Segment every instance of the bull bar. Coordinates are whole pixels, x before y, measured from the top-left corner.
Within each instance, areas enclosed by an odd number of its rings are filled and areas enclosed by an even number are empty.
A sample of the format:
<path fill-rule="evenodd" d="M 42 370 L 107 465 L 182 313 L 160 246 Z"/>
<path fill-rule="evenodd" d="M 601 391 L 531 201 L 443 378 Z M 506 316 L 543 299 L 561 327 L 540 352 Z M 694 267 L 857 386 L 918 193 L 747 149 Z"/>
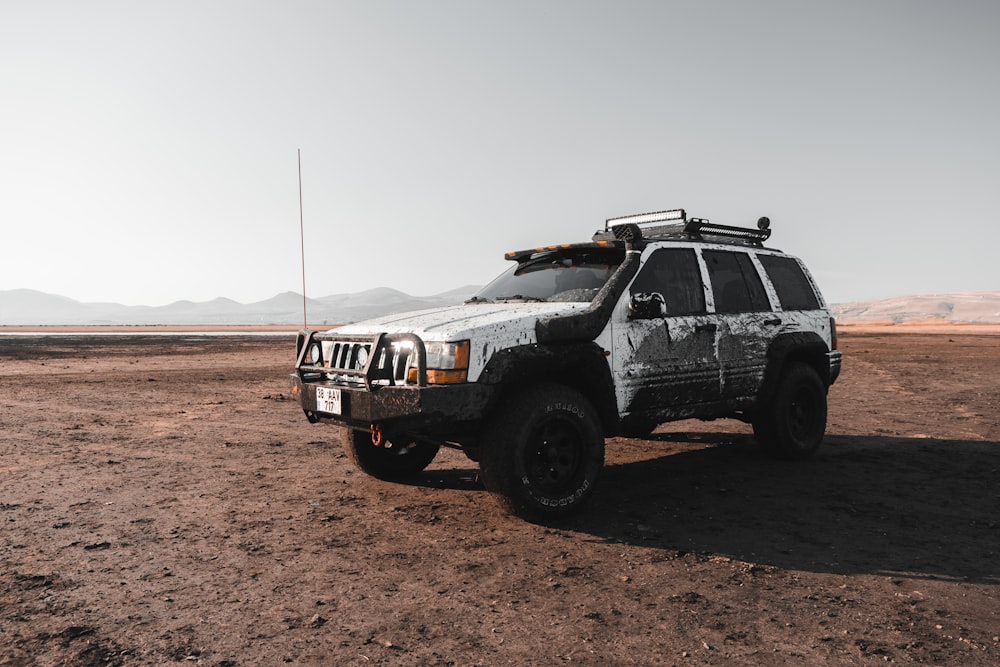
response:
<path fill-rule="evenodd" d="M 410 333 L 381 333 L 370 335 L 337 334 L 332 332 L 322 333 L 305 328 L 298 332 L 296 342 L 296 373 L 303 382 L 329 380 L 348 386 L 363 384 L 370 393 L 384 386 L 408 385 L 427 386 L 426 348 L 420 336 Z M 416 383 L 409 381 L 410 368 L 416 369 Z"/>

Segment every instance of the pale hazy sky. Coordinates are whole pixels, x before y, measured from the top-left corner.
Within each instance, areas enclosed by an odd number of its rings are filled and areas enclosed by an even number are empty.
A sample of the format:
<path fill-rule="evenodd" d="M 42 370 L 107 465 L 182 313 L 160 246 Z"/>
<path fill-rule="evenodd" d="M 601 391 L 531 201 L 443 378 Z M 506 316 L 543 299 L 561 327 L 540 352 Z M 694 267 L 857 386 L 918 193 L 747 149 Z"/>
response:
<path fill-rule="evenodd" d="M 761 214 L 772 219 L 772 245 L 804 257 L 831 303 L 913 293 L 1000 289 L 1000 1 L 991 0 L 815 2 L 376 1 L 0 1 L 0 289 L 32 288 L 81 300 L 153 305 L 226 296 L 247 303 L 301 287 L 296 149 L 302 150 L 308 294 L 318 296 L 388 286 L 421 296 L 488 280 L 505 268 L 504 251 L 586 239 L 610 216 L 678 207 L 722 223 L 752 225 Z"/>

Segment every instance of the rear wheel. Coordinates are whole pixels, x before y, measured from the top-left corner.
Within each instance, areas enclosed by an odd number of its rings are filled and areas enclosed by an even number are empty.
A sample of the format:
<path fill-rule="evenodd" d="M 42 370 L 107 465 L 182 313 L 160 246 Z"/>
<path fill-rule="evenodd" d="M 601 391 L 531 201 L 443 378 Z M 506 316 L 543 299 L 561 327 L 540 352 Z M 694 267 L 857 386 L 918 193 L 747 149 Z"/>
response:
<path fill-rule="evenodd" d="M 433 460 L 439 449 L 438 445 L 408 441 L 387 441 L 378 446 L 374 445 L 369 431 L 342 427 L 341 438 L 344 449 L 349 459 L 363 471 L 374 477 L 385 480 L 399 480 L 414 476 L 426 468 Z"/>
<path fill-rule="evenodd" d="M 553 518 L 571 513 L 584 504 L 591 494 L 604 460 L 604 438 L 595 410 L 583 395 L 571 388 L 554 384 L 543 384 L 515 397 L 499 408 L 489 421 L 484 431 L 481 470 L 484 484 L 503 508 L 512 513 L 530 519 Z"/>
<path fill-rule="evenodd" d="M 786 459 L 803 459 L 809 457 L 821 443 L 824 436 L 827 416 L 827 395 L 826 388 L 815 369 L 804 363 L 794 363 L 785 371 L 771 400 L 753 419 L 753 429 L 759 445 L 765 452 Z"/>

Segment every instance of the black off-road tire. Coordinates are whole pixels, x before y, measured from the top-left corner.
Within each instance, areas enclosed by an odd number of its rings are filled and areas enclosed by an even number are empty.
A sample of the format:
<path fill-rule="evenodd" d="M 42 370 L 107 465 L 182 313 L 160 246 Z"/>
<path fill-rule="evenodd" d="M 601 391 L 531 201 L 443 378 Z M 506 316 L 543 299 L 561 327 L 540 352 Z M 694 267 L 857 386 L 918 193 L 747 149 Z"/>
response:
<path fill-rule="evenodd" d="M 590 497 L 604 461 L 604 437 L 596 410 L 580 392 L 559 384 L 541 384 L 515 395 L 499 408 L 488 421 L 483 434 L 481 469 L 484 484 L 505 511 L 530 520 L 546 520 L 570 514 L 580 508 Z"/>
<path fill-rule="evenodd" d="M 815 369 L 807 364 L 798 362 L 792 364 L 785 370 L 771 399 L 752 420 L 754 433 L 760 448 L 766 453 L 782 459 L 799 460 L 810 457 L 822 442 L 825 432 L 827 416 L 827 389 Z"/>
<path fill-rule="evenodd" d="M 410 478 L 418 474 L 432 462 L 439 449 L 438 445 L 414 442 L 387 442 L 380 446 L 373 445 L 370 431 L 341 427 L 341 439 L 346 456 L 360 469 L 373 477 L 384 480 L 393 481 Z"/>

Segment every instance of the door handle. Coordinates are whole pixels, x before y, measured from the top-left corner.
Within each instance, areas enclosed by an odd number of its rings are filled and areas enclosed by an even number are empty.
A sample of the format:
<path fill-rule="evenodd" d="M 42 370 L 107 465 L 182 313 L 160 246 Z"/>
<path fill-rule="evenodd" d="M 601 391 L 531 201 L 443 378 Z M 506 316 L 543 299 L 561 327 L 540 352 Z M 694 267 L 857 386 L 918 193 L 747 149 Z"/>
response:
<path fill-rule="evenodd" d="M 770 318 L 772 319 L 767 319 L 763 321 L 763 324 L 773 326 L 781 324 L 781 319 L 779 318 Z"/>
<path fill-rule="evenodd" d="M 713 332 L 717 332 L 717 325 L 714 323 L 707 323 L 703 324 L 696 325 L 695 330 L 696 333 Z"/>

